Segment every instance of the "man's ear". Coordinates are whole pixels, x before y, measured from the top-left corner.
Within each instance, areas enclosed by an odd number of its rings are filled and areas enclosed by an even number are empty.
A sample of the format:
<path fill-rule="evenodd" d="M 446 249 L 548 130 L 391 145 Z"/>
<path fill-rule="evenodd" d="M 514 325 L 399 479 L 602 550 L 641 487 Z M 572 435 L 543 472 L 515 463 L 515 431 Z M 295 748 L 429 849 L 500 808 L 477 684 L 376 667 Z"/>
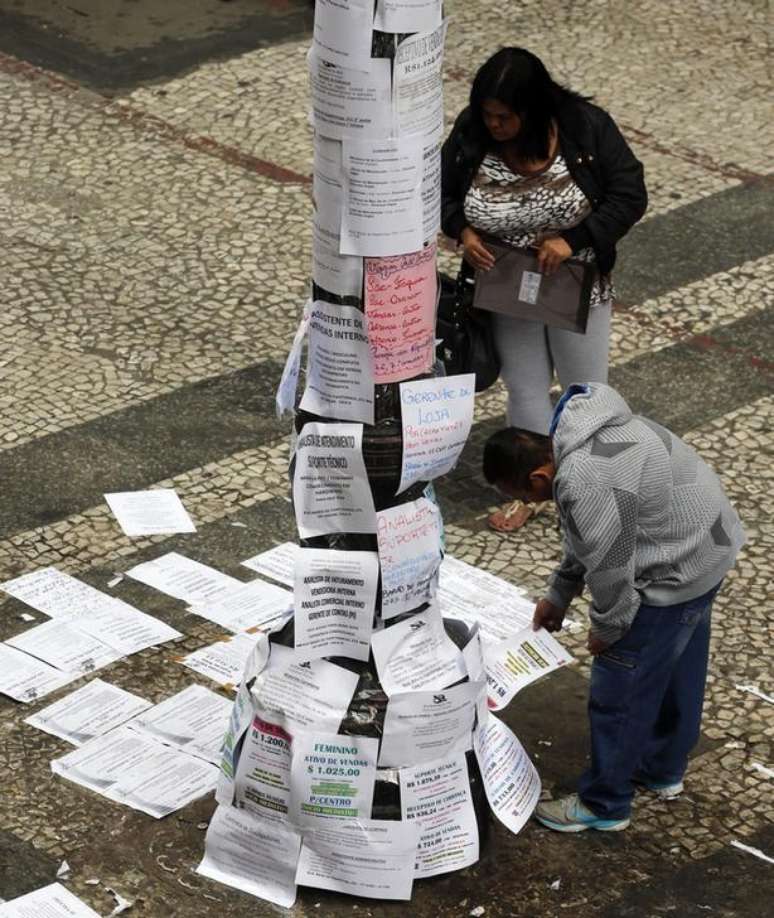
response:
<path fill-rule="evenodd" d="M 531 484 L 551 484 L 553 481 L 555 470 L 552 462 L 549 462 L 535 469 L 530 473 L 529 478 Z"/>

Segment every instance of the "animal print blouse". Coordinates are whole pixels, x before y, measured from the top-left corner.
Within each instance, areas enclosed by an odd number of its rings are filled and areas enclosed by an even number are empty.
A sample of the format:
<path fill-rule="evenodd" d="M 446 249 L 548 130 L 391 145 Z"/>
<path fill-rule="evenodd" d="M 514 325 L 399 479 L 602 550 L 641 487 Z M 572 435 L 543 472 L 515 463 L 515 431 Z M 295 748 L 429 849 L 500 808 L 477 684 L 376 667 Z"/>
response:
<path fill-rule="evenodd" d="M 536 175 L 528 176 L 512 172 L 503 160 L 493 154 L 486 155 L 473 181 L 465 199 L 464 209 L 466 218 L 472 227 L 516 247 L 525 248 L 536 243 L 539 237 L 558 233 L 580 223 L 590 211 L 590 203 L 571 176 L 560 152 L 545 170 Z M 615 295 L 610 276 L 598 276 L 593 284 L 590 301 L 591 306 L 611 304 Z M 589 262 L 596 261 L 593 248 L 586 248 L 576 253 L 574 257 Z"/>

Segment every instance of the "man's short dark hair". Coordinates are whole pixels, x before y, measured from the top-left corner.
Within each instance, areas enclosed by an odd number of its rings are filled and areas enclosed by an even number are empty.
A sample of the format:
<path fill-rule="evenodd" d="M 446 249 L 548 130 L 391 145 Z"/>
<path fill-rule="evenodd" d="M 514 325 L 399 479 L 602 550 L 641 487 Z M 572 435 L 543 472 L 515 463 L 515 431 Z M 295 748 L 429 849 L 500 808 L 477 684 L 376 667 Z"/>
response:
<path fill-rule="evenodd" d="M 550 437 L 514 427 L 508 427 L 493 434 L 485 444 L 483 458 L 483 474 L 489 484 L 508 483 L 519 491 L 529 488 L 529 477 L 531 473 L 552 460 L 553 456 Z"/>

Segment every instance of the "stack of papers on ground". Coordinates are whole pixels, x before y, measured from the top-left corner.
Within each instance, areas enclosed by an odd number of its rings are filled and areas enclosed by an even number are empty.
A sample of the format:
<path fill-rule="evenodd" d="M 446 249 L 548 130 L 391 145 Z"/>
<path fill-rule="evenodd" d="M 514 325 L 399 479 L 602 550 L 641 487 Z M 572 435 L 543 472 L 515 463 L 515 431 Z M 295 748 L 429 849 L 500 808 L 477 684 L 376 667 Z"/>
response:
<path fill-rule="evenodd" d="M 46 568 L 3 583 L 2 590 L 51 617 L 52 621 L 38 625 L 8 640 L 0 649 L 5 662 L 0 677 L 0 691 L 20 701 L 32 701 L 67 683 L 138 651 L 181 637 L 180 633 L 157 619 L 54 568 Z"/>

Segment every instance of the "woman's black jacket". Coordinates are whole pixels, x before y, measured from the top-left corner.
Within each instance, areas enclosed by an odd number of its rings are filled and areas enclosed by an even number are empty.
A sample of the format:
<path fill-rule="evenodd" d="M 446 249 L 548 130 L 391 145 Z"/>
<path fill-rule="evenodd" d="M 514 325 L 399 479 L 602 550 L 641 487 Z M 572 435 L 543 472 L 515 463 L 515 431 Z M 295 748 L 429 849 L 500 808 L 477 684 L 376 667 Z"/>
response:
<path fill-rule="evenodd" d="M 648 204 L 642 165 L 634 155 L 610 115 L 597 106 L 585 101 L 573 100 L 564 104 L 557 117 L 560 149 L 572 177 L 591 203 L 592 211 L 580 224 L 560 233 L 574 253 L 589 246 L 594 249 L 599 270 L 603 274 L 609 273 L 616 260 L 616 244 L 643 215 Z M 466 108 L 458 117 L 442 149 L 442 230 L 448 236 L 457 241 L 468 223 L 464 214 L 464 199 L 488 148 L 476 139 L 473 131 L 470 109 Z"/>

